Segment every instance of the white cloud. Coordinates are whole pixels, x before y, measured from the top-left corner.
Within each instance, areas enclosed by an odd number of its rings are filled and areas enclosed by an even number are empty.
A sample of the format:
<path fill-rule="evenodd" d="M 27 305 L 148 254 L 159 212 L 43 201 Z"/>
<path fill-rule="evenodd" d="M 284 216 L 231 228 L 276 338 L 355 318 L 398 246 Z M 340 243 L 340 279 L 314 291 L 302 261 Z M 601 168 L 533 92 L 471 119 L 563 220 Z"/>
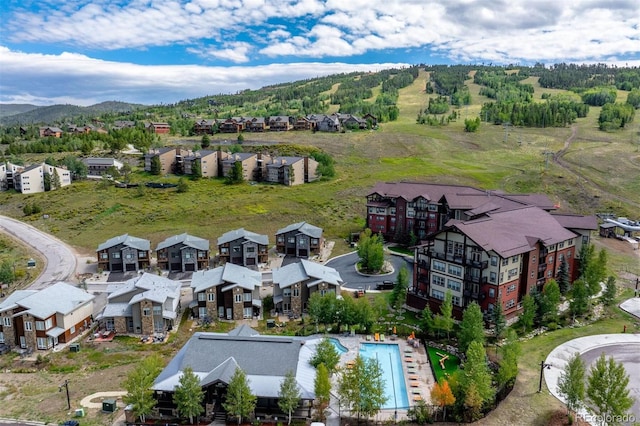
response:
<path fill-rule="evenodd" d="M 13 51 L 5 47 L 0 47 L 0 67 L 3 71 L 3 77 L 0 81 L 0 103 L 33 103 L 38 104 L 69 103 L 80 105 L 89 105 L 103 101 L 112 100 L 150 104 L 169 103 L 184 99 L 222 93 L 233 93 L 246 89 L 256 89 L 267 85 L 353 71 L 377 71 L 388 68 L 405 66 L 409 64 L 355 64 L 314 62 L 257 66 L 211 67 L 194 65 L 148 66 L 99 60 L 82 55 L 70 53 L 55 55 L 31 54 Z"/>

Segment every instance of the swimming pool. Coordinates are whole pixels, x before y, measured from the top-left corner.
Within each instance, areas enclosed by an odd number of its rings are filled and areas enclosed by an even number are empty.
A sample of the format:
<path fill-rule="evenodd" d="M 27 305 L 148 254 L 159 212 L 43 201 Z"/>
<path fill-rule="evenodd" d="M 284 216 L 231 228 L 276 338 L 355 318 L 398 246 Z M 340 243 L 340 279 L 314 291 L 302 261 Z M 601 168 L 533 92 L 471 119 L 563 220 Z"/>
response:
<path fill-rule="evenodd" d="M 348 348 L 347 348 L 336 338 L 332 338 L 334 337 L 330 338 L 329 339 L 340 354 L 342 354 L 348 352 Z"/>
<path fill-rule="evenodd" d="M 386 409 L 392 409 L 409 408 L 409 403 L 405 380 L 402 365 L 402 360 L 398 344 L 387 344 L 361 343 L 359 354 L 364 358 L 377 358 L 382 370 L 385 383 L 384 389 L 387 400 L 381 408 Z"/>

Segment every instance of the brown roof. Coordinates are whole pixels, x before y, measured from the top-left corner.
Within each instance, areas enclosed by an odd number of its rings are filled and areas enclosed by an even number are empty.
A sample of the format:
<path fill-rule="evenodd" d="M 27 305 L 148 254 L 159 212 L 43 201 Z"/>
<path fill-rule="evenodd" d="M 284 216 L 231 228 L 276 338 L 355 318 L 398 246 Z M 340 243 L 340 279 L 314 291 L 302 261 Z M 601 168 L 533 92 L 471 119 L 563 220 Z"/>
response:
<path fill-rule="evenodd" d="M 412 182 L 378 182 L 369 195 L 376 193 L 388 197 L 392 197 L 403 198 L 407 200 L 412 200 L 420 196 L 431 201 L 439 201 L 445 194 L 452 195 L 460 193 L 465 193 L 469 194 L 474 193 L 485 194 L 484 191 L 466 186 L 435 184 Z"/>
<path fill-rule="evenodd" d="M 535 248 L 535 244 L 539 241 L 547 246 L 576 237 L 574 233 L 565 228 L 549 213 L 537 207 L 530 206 L 518 209 L 493 213 L 489 213 L 486 217 L 468 221 L 449 222 L 448 225 L 459 230 L 470 238 L 477 244 L 487 251 L 494 251 L 502 257 L 507 257 L 528 252 Z"/>
<path fill-rule="evenodd" d="M 570 229 L 598 230 L 598 220 L 596 216 L 588 216 L 569 214 L 555 214 L 554 212 L 553 217 L 564 227 Z"/>

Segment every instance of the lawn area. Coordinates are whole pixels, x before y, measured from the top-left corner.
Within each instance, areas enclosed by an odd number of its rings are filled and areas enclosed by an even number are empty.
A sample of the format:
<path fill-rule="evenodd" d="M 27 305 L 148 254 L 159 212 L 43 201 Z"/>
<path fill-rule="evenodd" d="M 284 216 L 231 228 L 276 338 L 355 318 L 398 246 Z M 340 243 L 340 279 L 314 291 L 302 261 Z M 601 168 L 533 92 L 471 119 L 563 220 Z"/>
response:
<path fill-rule="evenodd" d="M 427 350 L 428 357 L 433 370 L 436 381 L 444 380 L 448 380 L 451 375 L 459 369 L 460 359 L 456 356 L 445 351 L 429 346 L 428 345 Z M 443 363 L 440 362 L 444 357 L 445 359 Z M 443 364 L 445 368 L 442 368 Z"/>

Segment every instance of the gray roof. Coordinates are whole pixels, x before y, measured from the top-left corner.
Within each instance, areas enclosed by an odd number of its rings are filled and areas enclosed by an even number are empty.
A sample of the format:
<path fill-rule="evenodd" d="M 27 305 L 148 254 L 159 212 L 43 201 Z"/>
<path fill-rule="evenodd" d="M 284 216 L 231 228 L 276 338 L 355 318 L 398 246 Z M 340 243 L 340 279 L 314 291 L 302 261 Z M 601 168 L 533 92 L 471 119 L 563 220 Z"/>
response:
<path fill-rule="evenodd" d="M 148 251 L 150 248 L 150 242 L 147 240 L 131 236 L 124 234 L 119 236 L 114 237 L 99 245 L 97 250 L 99 251 L 111 248 L 119 244 L 140 250 Z"/>
<path fill-rule="evenodd" d="M 272 273 L 273 275 L 273 282 L 281 288 L 286 288 L 296 283 L 311 280 L 307 285 L 310 287 L 319 283 L 324 282 L 331 285 L 340 286 L 343 282 L 339 272 L 333 268 L 303 259 L 300 262 L 292 263 L 280 268 L 274 269 Z"/>
<path fill-rule="evenodd" d="M 558 223 L 551 214 L 537 207 L 532 206 L 501 212 L 491 213 L 482 218 L 468 221 L 450 221 L 447 225 L 458 229 L 486 251 L 494 251 L 504 258 L 531 251 L 539 241 L 546 246 L 577 237 L 574 233 L 568 230 Z"/>
<path fill-rule="evenodd" d="M 250 231 L 245 230 L 244 228 L 228 231 L 218 238 L 217 245 L 221 245 L 238 239 L 243 238 L 252 242 L 263 245 L 268 245 L 269 243 L 267 235 L 258 234 Z"/>
<path fill-rule="evenodd" d="M 192 274 L 191 286 L 196 294 L 209 288 L 224 284 L 229 284 L 221 290 L 226 291 L 237 286 L 247 289 L 252 291 L 262 285 L 262 276 L 261 272 L 252 270 L 246 267 L 230 263 L 224 265 L 211 270 L 197 271 Z"/>
<path fill-rule="evenodd" d="M 294 372 L 303 399 L 314 399 L 314 390 L 315 370 L 309 364 L 309 359 L 314 353 L 305 348 L 306 338 L 294 337 L 252 335 L 248 336 L 243 333 L 235 333 L 232 330 L 229 334 L 197 332 L 180 350 L 156 379 L 152 387 L 154 390 L 173 391 L 177 385 L 183 369 L 190 366 L 199 378 L 203 387 L 219 381 L 228 383 L 236 368 L 241 368 L 247 376 L 252 393 L 257 396 L 277 398 L 281 382 L 289 371 Z"/>
<path fill-rule="evenodd" d="M 224 164 L 225 163 L 234 163 L 237 161 L 241 161 L 241 162 L 253 157 L 257 157 L 257 154 L 251 153 L 244 153 L 240 152 L 242 153 L 236 153 L 232 154 L 227 158 L 222 160 Z"/>
<path fill-rule="evenodd" d="M 16 290 L 0 303 L 0 312 L 2 312 L 10 309 L 14 309 L 19 306 L 18 302 L 23 299 L 37 293 L 37 290 Z"/>
<path fill-rule="evenodd" d="M 287 233 L 293 231 L 298 230 L 299 232 L 314 238 L 320 238 L 322 235 L 322 228 L 320 228 L 305 222 L 299 222 L 290 225 L 277 231 L 276 230 L 276 235 Z"/>
<path fill-rule="evenodd" d="M 79 288 L 63 282 L 58 282 L 50 286 L 38 291 L 19 291 L 13 294 L 20 293 L 16 296 L 9 296 L 0 306 L 0 311 L 8 308 L 20 306 L 24 308 L 31 315 L 40 319 L 45 319 L 57 313 L 67 315 L 82 306 L 93 301 L 94 296 Z M 26 313 L 22 310 L 21 314 Z"/>
<path fill-rule="evenodd" d="M 277 157 L 273 157 L 271 161 L 267 165 L 268 168 L 278 168 L 284 166 L 292 165 L 300 161 L 304 161 L 304 157 L 286 156 L 281 156 Z"/>
<path fill-rule="evenodd" d="M 145 273 L 142 275 L 131 279 L 127 281 L 113 292 L 108 295 L 108 300 L 130 293 L 138 299 L 142 298 L 155 301 L 164 301 L 168 297 L 177 295 L 179 300 L 181 283 L 155 274 Z M 142 293 L 144 296 L 137 295 Z"/>
<path fill-rule="evenodd" d="M 166 239 L 162 242 L 158 244 L 156 250 L 160 250 L 169 247 L 179 244 L 199 250 L 209 251 L 209 241 L 205 239 L 193 236 L 186 233 L 182 234 L 173 236 Z"/>
<path fill-rule="evenodd" d="M 89 166 L 93 165 L 95 166 L 99 165 L 104 166 L 112 166 L 121 167 L 123 163 L 113 158 L 93 157 L 83 158 L 82 161 L 83 163 Z"/>

